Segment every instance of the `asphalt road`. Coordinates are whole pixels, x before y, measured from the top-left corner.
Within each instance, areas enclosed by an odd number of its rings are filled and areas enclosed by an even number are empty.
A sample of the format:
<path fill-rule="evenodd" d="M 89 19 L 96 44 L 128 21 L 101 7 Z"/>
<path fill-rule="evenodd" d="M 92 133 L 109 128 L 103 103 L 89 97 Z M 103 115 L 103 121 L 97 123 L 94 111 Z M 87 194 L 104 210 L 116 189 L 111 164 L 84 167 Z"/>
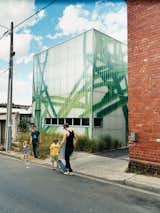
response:
<path fill-rule="evenodd" d="M 103 183 L 76 176 L 66 176 L 62 174 L 51 171 L 50 169 L 35 165 L 31 165 L 30 169 L 26 169 L 23 162 L 8 158 L 0 155 L 0 213 L 160 213 L 160 197 L 140 191 L 130 189 L 112 184 Z"/>

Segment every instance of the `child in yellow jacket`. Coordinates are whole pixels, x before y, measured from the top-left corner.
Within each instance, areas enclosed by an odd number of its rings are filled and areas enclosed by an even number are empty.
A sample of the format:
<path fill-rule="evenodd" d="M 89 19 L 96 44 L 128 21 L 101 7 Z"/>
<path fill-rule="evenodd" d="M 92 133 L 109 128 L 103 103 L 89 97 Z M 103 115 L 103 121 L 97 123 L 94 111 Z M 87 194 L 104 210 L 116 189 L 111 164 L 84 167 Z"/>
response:
<path fill-rule="evenodd" d="M 58 139 L 54 139 L 53 142 L 50 147 L 50 156 L 52 165 L 52 169 L 55 170 L 57 167 L 57 163 L 59 151 L 60 146 L 58 142 Z"/>

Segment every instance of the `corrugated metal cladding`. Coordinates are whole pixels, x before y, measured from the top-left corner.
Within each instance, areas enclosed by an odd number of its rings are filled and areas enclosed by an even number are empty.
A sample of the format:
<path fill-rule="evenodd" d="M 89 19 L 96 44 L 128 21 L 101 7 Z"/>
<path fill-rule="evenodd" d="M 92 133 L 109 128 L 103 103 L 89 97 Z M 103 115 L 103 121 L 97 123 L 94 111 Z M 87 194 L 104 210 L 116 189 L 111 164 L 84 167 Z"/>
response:
<path fill-rule="evenodd" d="M 37 125 L 45 131 L 48 132 L 62 131 L 62 124 L 66 121 L 73 125 L 77 132 L 90 136 L 97 137 L 108 134 L 115 138 L 125 143 L 127 126 L 127 50 L 126 45 L 96 30 L 92 29 L 70 40 L 60 44 L 34 56 L 34 67 L 33 90 L 33 116 Z"/>

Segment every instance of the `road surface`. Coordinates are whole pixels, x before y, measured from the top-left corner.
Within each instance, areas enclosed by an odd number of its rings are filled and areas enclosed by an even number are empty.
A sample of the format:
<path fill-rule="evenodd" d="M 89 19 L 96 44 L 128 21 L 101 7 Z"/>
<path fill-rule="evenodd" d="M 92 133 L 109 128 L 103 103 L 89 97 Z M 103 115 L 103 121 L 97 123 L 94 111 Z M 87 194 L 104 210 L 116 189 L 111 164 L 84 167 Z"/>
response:
<path fill-rule="evenodd" d="M 32 165 L 27 169 L 22 161 L 13 159 L 0 155 L 0 213 L 160 213 L 160 197 L 153 194 L 146 193 L 140 190 L 129 189 L 128 187 L 123 187 L 108 183 L 99 182 L 82 177 L 74 176 L 66 176 L 62 174 L 54 172 L 47 168 L 36 165 Z"/>

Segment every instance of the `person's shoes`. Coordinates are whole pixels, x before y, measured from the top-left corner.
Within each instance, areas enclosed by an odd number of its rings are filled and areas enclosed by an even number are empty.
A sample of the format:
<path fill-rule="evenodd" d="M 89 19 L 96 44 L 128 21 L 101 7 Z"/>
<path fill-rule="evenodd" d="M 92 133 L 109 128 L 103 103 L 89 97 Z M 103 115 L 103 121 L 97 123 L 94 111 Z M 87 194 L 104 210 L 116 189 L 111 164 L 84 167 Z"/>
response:
<path fill-rule="evenodd" d="M 73 171 L 68 173 L 70 174 L 69 175 L 73 176 L 74 175 Z"/>
<path fill-rule="evenodd" d="M 64 173 L 65 175 L 69 175 L 70 172 L 69 171 L 65 171 Z"/>

